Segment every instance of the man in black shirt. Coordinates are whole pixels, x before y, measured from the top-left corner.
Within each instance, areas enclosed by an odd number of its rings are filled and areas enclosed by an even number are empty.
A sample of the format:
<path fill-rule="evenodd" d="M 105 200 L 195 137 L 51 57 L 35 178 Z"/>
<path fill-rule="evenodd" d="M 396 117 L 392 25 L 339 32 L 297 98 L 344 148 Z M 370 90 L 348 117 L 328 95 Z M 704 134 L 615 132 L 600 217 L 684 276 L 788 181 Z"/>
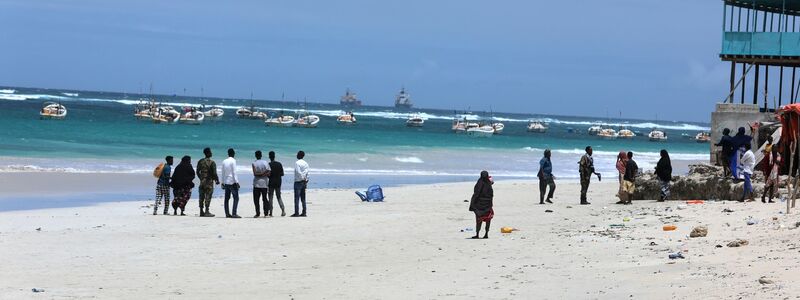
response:
<path fill-rule="evenodd" d="M 731 158 L 734 152 L 734 148 L 732 138 L 730 135 L 730 129 L 724 127 L 723 131 L 723 135 L 720 140 L 715 146 L 720 146 L 721 148 L 718 158 L 719 163 L 723 166 L 724 177 L 727 177 L 731 175 Z"/>
<path fill-rule="evenodd" d="M 281 197 L 281 188 L 282 178 L 284 175 L 284 171 L 281 163 L 275 160 L 275 152 L 271 150 L 268 154 L 270 160 L 269 165 L 271 172 L 269 176 L 268 191 L 268 201 L 269 199 L 268 216 L 272 217 L 273 213 L 273 195 L 277 197 L 277 200 L 282 211 L 281 216 L 285 216 L 285 209 L 284 204 Z"/>
<path fill-rule="evenodd" d="M 624 204 L 632 204 L 631 200 L 635 191 L 635 179 L 638 173 L 638 164 L 632 159 L 633 155 L 632 151 L 627 153 L 628 160 L 626 165 L 625 172 L 623 178 L 624 181 L 623 186 L 623 191 L 627 194 L 626 197 L 627 198 Z"/>

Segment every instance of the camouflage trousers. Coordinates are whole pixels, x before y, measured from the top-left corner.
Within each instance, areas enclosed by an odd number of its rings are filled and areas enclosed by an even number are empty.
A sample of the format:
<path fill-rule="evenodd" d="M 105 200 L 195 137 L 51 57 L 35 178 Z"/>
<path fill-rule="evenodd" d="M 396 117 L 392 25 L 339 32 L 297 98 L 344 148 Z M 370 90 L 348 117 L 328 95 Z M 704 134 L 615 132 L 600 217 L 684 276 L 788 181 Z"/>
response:
<path fill-rule="evenodd" d="M 202 210 L 203 207 L 208 208 L 210 204 L 211 199 L 213 195 L 214 190 L 214 186 L 213 184 L 207 185 L 201 184 L 198 189 L 199 191 L 199 206 Z"/>

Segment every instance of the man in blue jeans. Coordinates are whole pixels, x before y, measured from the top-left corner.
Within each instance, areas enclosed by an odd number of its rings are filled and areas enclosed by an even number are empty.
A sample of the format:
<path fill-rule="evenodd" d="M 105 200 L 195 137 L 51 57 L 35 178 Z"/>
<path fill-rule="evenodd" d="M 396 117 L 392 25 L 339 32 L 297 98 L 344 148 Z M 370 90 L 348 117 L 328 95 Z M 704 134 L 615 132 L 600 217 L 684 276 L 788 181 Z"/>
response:
<path fill-rule="evenodd" d="M 294 214 L 290 217 L 306 217 L 306 191 L 308 180 L 309 165 L 303 160 L 305 154 L 302 150 L 297 153 L 297 159 L 294 170 L 295 177 L 294 184 Z M 300 202 L 302 202 L 302 213 L 298 214 L 299 206 L 298 208 Z"/>
<path fill-rule="evenodd" d="M 237 211 L 239 198 L 238 191 L 240 187 L 237 175 L 236 174 L 236 161 L 234 158 L 236 152 L 232 149 L 228 149 L 228 158 L 223 161 L 222 166 L 222 185 L 225 192 L 225 197 L 224 201 L 226 218 L 242 218 L 237 215 Z M 229 199 L 233 196 L 233 203 L 232 214 L 229 208 Z"/>

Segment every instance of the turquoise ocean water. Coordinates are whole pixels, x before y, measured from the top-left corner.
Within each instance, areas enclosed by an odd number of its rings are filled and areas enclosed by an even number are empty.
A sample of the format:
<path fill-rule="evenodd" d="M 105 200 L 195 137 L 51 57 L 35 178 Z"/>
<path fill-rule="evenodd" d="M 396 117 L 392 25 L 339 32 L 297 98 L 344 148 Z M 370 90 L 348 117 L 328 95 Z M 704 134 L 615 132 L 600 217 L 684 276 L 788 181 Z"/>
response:
<path fill-rule="evenodd" d="M 392 108 L 367 106 L 353 109 L 359 123 L 354 126 L 337 125 L 335 119 L 342 109 L 339 105 L 308 103 L 305 109 L 322 117 L 319 127 L 313 129 L 268 127 L 261 121 L 235 118 L 235 108 L 251 105 L 250 99 L 203 99 L 196 97 L 156 96 L 159 100 L 176 108 L 187 105 L 218 105 L 225 109 L 225 117 L 199 125 L 170 124 L 166 125 L 136 120 L 132 112 L 141 95 L 115 93 L 8 87 L 0 88 L 0 172 L 59 172 L 70 173 L 93 172 L 148 174 L 165 155 L 191 155 L 194 162 L 201 157 L 202 148 L 211 146 L 220 162 L 229 147 L 236 148 L 242 172 L 246 172 L 254 150 L 277 151 L 279 160 L 290 166 L 298 149 L 305 151 L 317 187 L 357 187 L 371 183 L 398 184 L 473 180 L 482 169 L 489 170 L 497 178 L 534 178 L 543 148 L 553 148 L 554 173 L 561 178 L 577 178 L 577 160 L 587 145 L 594 146 L 597 169 L 603 172 L 614 174 L 614 158 L 620 150 L 634 150 L 639 165 L 646 170 L 654 167 L 660 148 L 668 149 L 673 159 L 708 160 L 708 144 L 698 144 L 692 139 L 696 133 L 708 130 L 708 124 L 683 122 L 590 118 L 495 112 L 493 117 L 505 124 L 504 134 L 488 138 L 476 138 L 451 132 L 454 110 L 411 109 L 427 118 L 423 128 L 409 128 L 404 125 L 409 112 Z M 596 121 L 616 126 L 625 125 L 639 135 L 630 140 L 605 140 L 585 132 Z M 59 101 L 69 109 L 68 117 L 64 121 L 40 120 L 37 113 L 45 101 Z M 292 113 L 303 107 L 301 102 L 257 101 L 252 102 L 263 111 Z M 548 121 L 551 129 L 545 134 L 527 133 L 527 120 L 536 118 Z M 664 143 L 649 142 L 645 136 L 654 126 L 665 130 L 671 139 Z M 470 118 L 490 118 L 488 114 L 475 111 L 467 113 Z"/>

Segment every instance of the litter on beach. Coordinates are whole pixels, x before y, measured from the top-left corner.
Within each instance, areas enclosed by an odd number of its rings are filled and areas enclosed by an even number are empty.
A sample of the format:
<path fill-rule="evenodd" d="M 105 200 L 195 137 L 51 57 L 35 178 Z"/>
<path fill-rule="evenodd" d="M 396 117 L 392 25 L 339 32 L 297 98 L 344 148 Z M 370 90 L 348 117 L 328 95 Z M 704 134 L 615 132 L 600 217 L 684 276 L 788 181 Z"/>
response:
<path fill-rule="evenodd" d="M 673 225 L 665 225 L 662 227 L 663 231 L 673 231 L 677 229 L 677 226 Z"/>
<path fill-rule="evenodd" d="M 704 204 L 704 200 L 688 200 L 687 199 L 686 204 Z"/>
<path fill-rule="evenodd" d="M 501 233 L 510 233 L 514 231 L 517 231 L 518 229 L 511 227 L 503 227 L 500 229 Z"/>

